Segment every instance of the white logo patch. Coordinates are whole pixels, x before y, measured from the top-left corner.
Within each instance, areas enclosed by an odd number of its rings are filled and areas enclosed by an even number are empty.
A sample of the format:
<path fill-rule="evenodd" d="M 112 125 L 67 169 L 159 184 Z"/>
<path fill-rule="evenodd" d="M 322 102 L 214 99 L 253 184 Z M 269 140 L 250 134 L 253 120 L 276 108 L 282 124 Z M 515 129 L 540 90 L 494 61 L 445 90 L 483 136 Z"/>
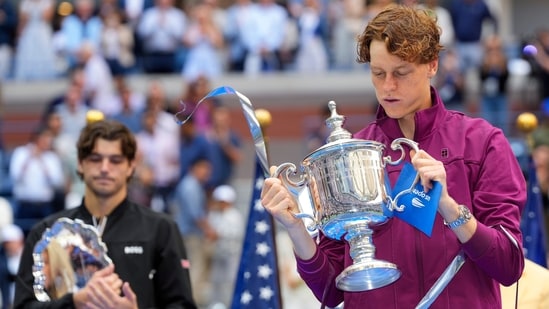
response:
<path fill-rule="evenodd" d="M 139 246 L 127 246 L 125 247 L 124 248 L 124 253 L 127 254 L 143 254 L 143 247 Z"/>

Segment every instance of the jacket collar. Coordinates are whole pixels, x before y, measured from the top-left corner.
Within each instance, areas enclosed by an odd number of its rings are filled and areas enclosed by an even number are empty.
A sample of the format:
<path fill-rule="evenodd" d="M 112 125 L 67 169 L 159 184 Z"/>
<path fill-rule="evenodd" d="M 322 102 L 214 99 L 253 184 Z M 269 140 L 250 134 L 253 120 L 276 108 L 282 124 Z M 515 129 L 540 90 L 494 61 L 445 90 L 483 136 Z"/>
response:
<path fill-rule="evenodd" d="M 127 196 L 119 205 L 114 208 L 110 214 L 108 214 L 109 220 L 110 221 L 120 216 L 124 213 L 124 209 L 128 208 L 129 202 Z M 82 202 L 79 208 L 86 219 L 87 220 L 92 221 L 91 217 L 93 216 L 91 214 L 85 205 L 85 199 L 82 199 Z"/>

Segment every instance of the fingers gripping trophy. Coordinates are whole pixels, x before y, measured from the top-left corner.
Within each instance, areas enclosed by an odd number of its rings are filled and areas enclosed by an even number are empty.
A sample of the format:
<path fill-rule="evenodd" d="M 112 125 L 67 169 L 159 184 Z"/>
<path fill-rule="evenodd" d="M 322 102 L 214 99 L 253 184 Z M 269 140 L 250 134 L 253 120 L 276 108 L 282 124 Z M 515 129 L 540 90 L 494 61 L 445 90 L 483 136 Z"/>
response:
<path fill-rule="evenodd" d="M 402 143 L 418 151 L 417 143 L 409 139 L 401 138 L 394 140 L 391 145 L 392 150 L 401 150 L 401 156 L 395 162 L 389 156 L 383 157 L 385 145 L 375 141 L 357 139 L 353 139 L 351 134 L 343 128 L 345 117 L 338 114 L 336 110 L 336 103 L 332 101 L 329 104 L 331 115 L 326 121 L 330 134 L 325 145 L 310 153 L 301 163 L 302 174 L 298 174 L 296 166 L 292 163 L 283 163 L 277 169 L 274 176 L 281 178 L 284 184 L 297 198 L 300 212 L 295 215 L 307 222 L 309 231 L 313 236 L 319 230 L 329 238 L 348 242 L 350 246 L 350 253 L 353 263 L 341 272 L 336 278 L 336 285 L 339 289 L 347 291 L 363 291 L 378 288 L 392 283 L 400 277 L 400 272 L 395 264 L 375 258 L 375 247 L 372 241 L 373 228 L 387 222 L 392 216 L 392 211 L 400 211 L 405 207 L 398 204 L 399 197 L 411 191 L 418 181 L 417 175 L 411 187 L 400 192 L 392 198 L 390 186 L 385 168 L 386 164 L 399 165 L 406 155 Z"/>

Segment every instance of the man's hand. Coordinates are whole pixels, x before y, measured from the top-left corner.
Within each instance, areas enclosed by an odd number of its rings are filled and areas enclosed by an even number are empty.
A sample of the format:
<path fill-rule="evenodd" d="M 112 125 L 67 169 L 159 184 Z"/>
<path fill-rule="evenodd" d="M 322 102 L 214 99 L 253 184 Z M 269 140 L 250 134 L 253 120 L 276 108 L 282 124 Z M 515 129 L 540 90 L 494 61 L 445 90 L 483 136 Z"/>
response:
<path fill-rule="evenodd" d="M 129 283 L 122 283 L 122 281 L 114 271 L 114 265 L 110 265 L 94 273 L 92 277 L 87 283 L 85 287 L 77 292 L 73 295 L 75 306 L 78 308 L 100 308 L 104 309 L 109 308 L 135 309 L 138 308 L 137 303 L 136 296 L 132 289 L 130 288 Z"/>

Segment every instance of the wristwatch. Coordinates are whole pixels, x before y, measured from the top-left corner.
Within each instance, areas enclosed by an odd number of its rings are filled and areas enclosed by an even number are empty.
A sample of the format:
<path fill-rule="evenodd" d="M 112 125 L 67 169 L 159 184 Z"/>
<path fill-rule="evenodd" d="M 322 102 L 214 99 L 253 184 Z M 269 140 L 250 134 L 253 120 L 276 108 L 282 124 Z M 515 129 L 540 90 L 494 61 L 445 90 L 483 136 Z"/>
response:
<path fill-rule="evenodd" d="M 449 228 L 454 229 L 468 222 L 472 217 L 472 215 L 467 207 L 463 205 L 459 205 L 458 207 L 459 211 L 459 217 L 455 220 L 449 223 L 444 220 L 444 224 L 449 227 Z"/>

